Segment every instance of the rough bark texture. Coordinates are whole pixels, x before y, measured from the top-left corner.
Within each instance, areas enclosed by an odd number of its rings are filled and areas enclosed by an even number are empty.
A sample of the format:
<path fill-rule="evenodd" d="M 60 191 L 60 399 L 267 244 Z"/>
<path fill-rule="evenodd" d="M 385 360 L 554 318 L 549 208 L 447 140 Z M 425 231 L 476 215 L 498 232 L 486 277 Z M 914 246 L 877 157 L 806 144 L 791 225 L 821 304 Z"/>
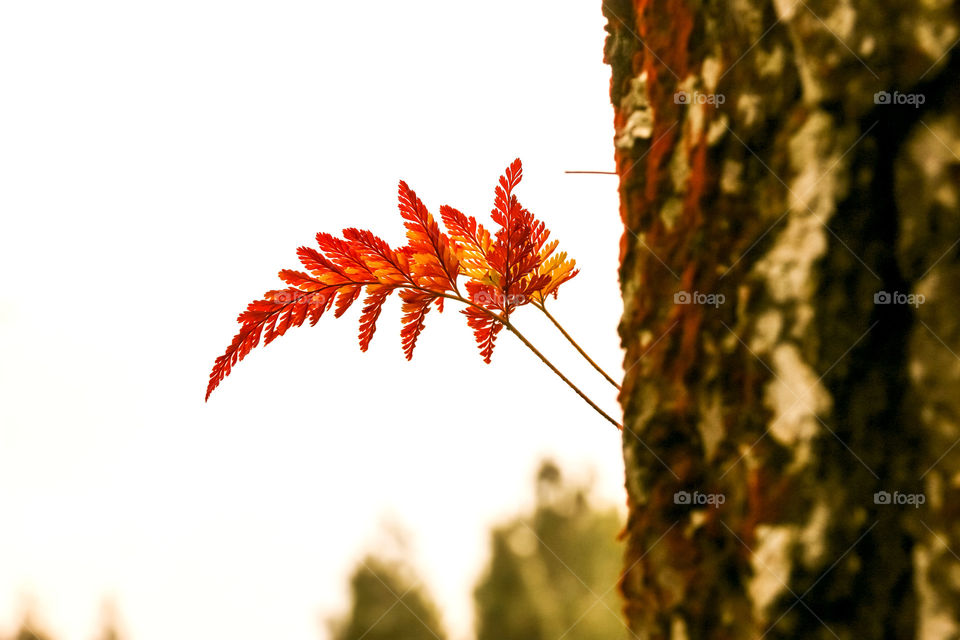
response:
<path fill-rule="evenodd" d="M 960 46 L 960 3 L 953 0 L 608 0 L 602 8 L 608 19 L 607 61 L 611 66 L 623 234 L 621 282 L 625 308 L 621 326 L 627 372 L 621 397 L 625 415 L 624 446 L 630 511 L 623 591 L 630 626 L 639 638 L 960 639 L 960 356 Z M 874 496 L 889 491 L 892 504 Z"/>

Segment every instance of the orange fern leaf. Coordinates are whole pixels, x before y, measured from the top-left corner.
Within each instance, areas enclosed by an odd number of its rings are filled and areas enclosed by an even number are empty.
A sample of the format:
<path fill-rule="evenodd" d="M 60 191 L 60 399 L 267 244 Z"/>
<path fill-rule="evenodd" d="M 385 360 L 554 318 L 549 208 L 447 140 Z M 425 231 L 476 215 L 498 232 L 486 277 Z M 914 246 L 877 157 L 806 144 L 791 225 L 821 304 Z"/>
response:
<path fill-rule="evenodd" d="M 417 290 L 405 289 L 399 293 L 403 302 L 402 309 L 403 313 L 401 334 L 402 346 L 407 360 L 412 359 L 413 351 L 416 345 L 417 340 L 425 325 L 425 317 L 430 309 L 430 305 L 437 296 Z"/>
<path fill-rule="evenodd" d="M 400 181 L 398 190 L 400 212 L 407 230 L 408 248 L 414 259 L 414 271 L 422 285 L 431 289 L 454 290 L 459 272 L 459 260 L 451 247 L 449 238 L 441 232 L 436 222 L 413 190 L 404 181 Z"/>
<path fill-rule="evenodd" d="M 368 285 L 367 290 L 367 296 L 364 301 L 365 305 L 363 309 L 360 321 L 359 338 L 359 342 L 361 351 L 365 352 L 368 348 L 372 338 L 376 330 L 376 322 L 379 317 L 383 304 L 394 289 L 391 285 Z"/>
<path fill-rule="evenodd" d="M 267 292 L 262 299 L 250 303 L 245 311 L 238 316 L 238 321 L 242 326 L 223 355 L 217 358 L 209 378 L 206 396 L 207 400 L 211 393 L 230 372 L 235 364 L 244 358 L 263 339 L 263 344 L 267 345 L 277 337 L 284 335 L 289 328 L 301 325 L 309 317 L 311 325 L 315 325 L 324 312 L 336 304 L 335 317 L 342 315 L 356 299 L 364 285 L 377 282 L 374 280 L 354 280 L 313 248 L 301 247 L 297 250 L 302 264 L 310 270 L 310 274 L 294 270 L 280 270 L 279 277 L 292 287 L 286 289 Z"/>
<path fill-rule="evenodd" d="M 345 273 L 357 277 L 375 277 L 374 273 L 365 261 L 361 253 L 350 242 L 320 231 L 316 236 L 317 242 L 322 251 L 329 257 L 330 261 L 337 265 Z"/>
<path fill-rule="evenodd" d="M 397 251 L 393 249 L 384 241 L 370 231 L 349 228 L 343 230 L 344 237 L 362 258 L 363 262 L 379 281 L 384 284 L 414 284 L 413 276 L 410 267 L 408 254 L 404 251 Z"/>
<path fill-rule="evenodd" d="M 495 191 L 495 204 L 490 216 L 500 227 L 495 234 L 496 239 L 487 255 L 489 264 L 497 276 L 492 279 L 499 288 L 506 303 L 504 310 L 508 317 L 514 308 L 529 302 L 529 295 L 549 280 L 538 276 L 535 272 L 539 264 L 539 250 L 547 234 L 545 226 L 534 218 L 532 214 L 521 206 L 512 191 L 522 180 L 522 165 L 517 158 L 500 178 Z"/>
<path fill-rule="evenodd" d="M 541 221 L 537 220 L 530 212 L 524 211 L 526 222 L 531 231 L 530 238 L 532 248 L 537 254 L 536 265 L 531 274 L 525 277 L 522 287 L 526 296 L 535 301 L 543 303 L 548 295 L 552 294 L 556 297 L 558 287 L 578 274 L 574 260 L 567 260 L 566 251 L 553 255 L 558 245 L 558 240 L 547 241 L 551 233 Z"/>
<path fill-rule="evenodd" d="M 245 311 L 239 315 L 237 320 L 242 325 L 224 354 L 216 359 L 209 378 L 205 399 L 209 399 L 212 392 L 231 371 L 234 365 L 245 358 L 248 353 L 259 344 L 265 331 L 264 344 L 268 344 L 292 326 L 300 326 L 308 316 L 311 324 L 315 325 L 325 310 L 329 308 L 333 298 L 330 293 L 335 287 L 325 285 L 309 292 L 294 288 L 267 292 L 262 300 L 251 302 Z"/>
<path fill-rule="evenodd" d="M 490 233 L 471 216 L 469 217 L 452 207 L 445 205 L 440 208 L 441 217 L 453 242 L 453 246 L 461 265 L 462 270 L 468 277 L 478 280 L 491 277 L 492 270 L 486 258 L 492 244 Z"/>
<path fill-rule="evenodd" d="M 511 327 L 508 316 L 518 307 L 532 301 L 539 303 L 577 273 L 573 261 L 557 251 L 557 241 L 548 242 L 549 230 L 517 201 L 514 191 L 522 179 L 522 164 L 518 158 L 506 170 L 497 184 L 492 219 L 498 228 L 493 235 L 472 217 L 446 205 L 440 208 L 442 228 L 407 182 L 400 181 L 398 189 L 399 210 L 406 231 L 407 245 L 396 249 L 371 231 L 354 228 L 344 229 L 340 238 L 324 232 L 316 234 L 317 248 L 302 246 L 296 253 L 306 271 L 283 269 L 279 275 L 289 288 L 267 292 L 262 299 L 252 302 L 238 318 L 241 327 L 224 354 L 215 360 L 207 389 L 207 398 L 240 360 L 259 344 L 267 344 L 308 319 L 312 326 L 331 307 L 336 318 L 342 316 L 363 295 L 358 336 L 361 351 L 369 349 L 384 303 L 397 290 L 402 300 L 401 344 L 406 358 L 411 359 L 432 303 L 441 313 L 446 297 L 465 304 L 464 313 L 485 361 L 490 362 L 497 334 L 505 326 Z M 465 296 L 458 287 L 458 277 L 466 275 Z"/>
<path fill-rule="evenodd" d="M 474 330 L 474 335 L 482 356 L 485 363 L 489 364 L 491 361 L 497 335 L 503 327 L 502 323 L 498 321 L 474 307 L 468 307 L 462 311 L 466 316 L 469 327 Z"/>
<path fill-rule="evenodd" d="M 575 260 L 566 260 L 567 256 L 566 252 L 561 252 L 544 261 L 538 271 L 549 278 L 547 282 L 536 290 L 536 296 L 540 302 L 544 302 L 547 296 L 551 294 L 556 298 L 559 286 L 576 276 L 580 272 L 575 267 Z"/>

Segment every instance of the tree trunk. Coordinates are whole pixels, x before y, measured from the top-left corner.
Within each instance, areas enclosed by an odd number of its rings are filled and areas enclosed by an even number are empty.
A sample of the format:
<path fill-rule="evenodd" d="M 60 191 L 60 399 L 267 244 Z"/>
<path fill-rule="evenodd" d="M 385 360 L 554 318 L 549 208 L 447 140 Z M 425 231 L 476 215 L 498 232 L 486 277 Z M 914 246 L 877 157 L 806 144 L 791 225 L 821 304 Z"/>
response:
<path fill-rule="evenodd" d="M 639 638 L 957 639 L 960 631 L 960 417 L 960 46 L 960 3 L 951 0 L 608 0 L 606 59 L 611 66 L 623 235 L 621 250 L 625 362 L 623 443 L 630 511 L 622 589 L 629 626 Z"/>

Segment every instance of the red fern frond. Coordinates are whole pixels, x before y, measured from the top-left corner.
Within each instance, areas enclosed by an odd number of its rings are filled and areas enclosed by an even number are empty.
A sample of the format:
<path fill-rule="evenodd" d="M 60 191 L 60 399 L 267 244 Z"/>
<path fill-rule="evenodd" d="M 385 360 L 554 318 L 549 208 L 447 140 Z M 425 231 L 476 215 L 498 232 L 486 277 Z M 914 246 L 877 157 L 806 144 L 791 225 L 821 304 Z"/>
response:
<path fill-rule="evenodd" d="M 305 268 L 315 275 L 319 277 L 329 274 L 341 274 L 340 269 L 315 249 L 303 246 L 297 249 L 298 257 Z"/>
<path fill-rule="evenodd" d="M 405 289 L 400 292 L 400 296 L 403 301 L 402 310 L 404 314 L 402 320 L 401 338 L 403 350 L 407 360 L 411 360 L 417 340 L 425 325 L 425 317 L 430 309 L 430 305 L 437 296 L 417 290 Z"/>
<path fill-rule="evenodd" d="M 459 260 L 450 245 L 450 239 L 442 232 L 434 219 L 412 189 L 404 181 L 400 181 L 398 191 L 399 209 L 407 231 L 408 247 L 414 259 L 414 271 L 422 285 L 427 288 L 448 291 L 456 288 L 456 279 L 459 273 Z"/>
<path fill-rule="evenodd" d="M 543 230 L 537 228 L 531 214 L 522 207 L 512 191 L 522 179 L 522 165 L 517 158 L 501 177 L 495 191 L 495 204 L 490 216 L 500 227 L 495 234 L 496 240 L 489 255 L 488 261 L 499 276 L 499 285 L 506 298 L 518 294 L 516 285 L 533 272 L 538 264 L 538 256 L 536 240 Z"/>
<path fill-rule="evenodd" d="M 335 317 L 339 318 L 344 314 L 360 294 L 364 285 L 376 281 L 369 271 L 359 271 L 355 274 L 348 273 L 327 259 L 314 249 L 307 247 L 300 247 L 297 252 L 302 264 L 309 269 L 317 277 L 312 277 L 299 271 L 289 270 L 281 270 L 280 277 L 288 283 L 306 291 L 315 290 L 320 287 L 327 286 L 337 286 L 337 295 Z"/>
<path fill-rule="evenodd" d="M 305 292 L 295 288 L 267 292 L 262 299 L 250 303 L 245 311 L 240 314 L 237 320 L 242 325 L 224 354 L 217 358 L 210 374 L 205 399 L 209 399 L 211 393 L 230 372 L 235 364 L 244 359 L 249 352 L 259 344 L 262 336 L 266 345 L 277 337 L 284 334 L 289 327 L 302 325 L 305 319 L 309 317 L 311 325 L 315 325 L 332 301 L 333 286 L 324 286 L 318 289 Z"/>
<path fill-rule="evenodd" d="M 499 180 L 500 185 L 506 193 L 510 194 L 522 179 L 522 164 L 520 159 L 516 158 L 506 170 Z"/>
<path fill-rule="evenodd" d="M 506 169 L 504 174 L 500 176 L 498 185 L 495 189 L 495 204 L 491 214 L 492 219 L 503 228 L 510 227 L 510 219 L 513 214 L 519 212 L 510 206 L 514 199 L 512 192 L 522 179 L 522 165 L 519 157 Z"/>
<path fill-rule="evenodd" d="M 284 269 L 279 272 L 279 276 L 283 281 L 292 286 L 307 292 L 319 290 L 327 285 L 316 278 L 310 275 L 300 271 L 287 269 Z"/>
<path fill-rule="evenodd" d="M 448 205 L 442 205 L 440 209 L 442 219 L 451 237 L 459 244 L 468 246 L 482 255 L 486 253 L 491 243 L 490 234 L 476 220 L 473 216 L 467 216 L 458 210 Z"/>
<path fill-rule="evenodd" d="M 387 285 L 368 285 L 367 290 L 367 296 L 364 301 L 364 306 L 360 320 L 360 325 L 358 337 L 361 351 L 366 352 L 376 330 L 376 322 L 381 312 L 381 309 L 388 296 L 393 292 L 394 287 Z"/>
<path fill-rule="evenodd" d="M 462 270 L 468 277 L 479 280 L 490 277 L 491 270 L 487 257 L 493 242 L 490 233 L 471 216 L 467 216 L 453 207 L 443 205 L 440 209 L 441 217 L 450 235 L 454 250 L 457 254 Z"/>
<path fill-rule="evenodd" d="M 554 253 L 558 245 L 558 240 L 548 241 L 550 233 L 543 222 L 538 220 L 529 212 L 525 210 L 524 214 L 526 222 L 530 229 L 530 240 L 532 244 L 532 251 L 536 253 L 535 265 L 531 273 L 526 278 L 522 286 L 528 299 L 542 303 L 550 293 L 556 298 L 559 286 L 576 276 L 579 271 L 575 269 L 575 260 L 567 260 L 566 252 Z"/>
<path fill-rule="evenodd" d="M 485 363 L 489 364 L 491 361 L 497 335 L 503 327 L 503 324 L 493 318 L 489 315 L 474 307 L 466 307 L 462 312 L 467 318 L 468 325 L 474 332 L 474 336 L 480 350 L 480 354 L 483 358 Z"/>
<path fill-rule="evenodd" d="M 336 308 L 334 314 L 335 319 L 341 317 L 359 297 L 363 289 L 363 285 L 355 285 L 351 286 L 346 286 L 339 288 L 336 303 Z"/>
<path fill-rule="evenodd" d="M 509 301 L 505 297 L 500 289 L 492 284 L 488 284 L 471 280 L 466 283 L 465 287 L 468 294 L 468 300 L 472 303 L 476 305 L 490 310 L 507 313 L 513 309 L 508 306 Z"/>
<path fill-rule="evenodd" d="M 224 354 L 215 360 L 207 388 L 207 398 L 240 360 L 259 344 L 267 344 L 305 321 L 315 324 L 328 309 L 339 318 L 364 294 L 358 337 L 361 351 L 369 349 L 384 302 L 396 290 L 402 299 L 401 343 L 406 359 L 411 359 L 432 303 L 442 312 L 446 297 L 468 305 L 464 312 L 485 361 L 490 362 L 497 334 L 509 323 L 509 315 L 518 307 L 532 301 L 541 306 L 545 298 L 577 273 L 574 261 L 556 251 L 557 241 L 548 241 L 550 231 L 517 201 L 514 191 L 522 179 L 522 164 L 518 158 L 508 167 L 496 185 L 492 218 L 497 228 L 493 235 L 472 217 L 446 205 L 439 209 L 445 232 L 410 186 L 401 180 L 398 189 L 399 210 L 406 231 L 407 245 L 395 249 L 369 230 L 345 228 L 340 238 L 324 232 L 316 234 L 317 248 L 302 246 L 296 252 L 305 271 L 286 269 L 278 273 L 289 288 L 267 292 L 262 299 L 252 302 L 238 318 L 241 327 Z M 458 287 L 458 277 L 466 276 L 465 295 Z"/>
<path fill-rule="evenodd" d="M 346 273 L 358 276 L 374 276 L 373 271 L 369 268 L 360 252 L 347 241 L 336 237 L 328 233 L 321 232 L 316 235 L 317 242 L 321 249 L 330 259 L 334 263 Z"/>
<path fill-rule="evenodd" d="M 388 284 L 413 284 L 414 280 L 410 267 L 408 254 L 402 250 L 398 251 L 391 248 L 388 243 L 369 231 L 352 228 L 343 229 L 343 236 L 362 258 L 363 262 L 381 283 Z"/>

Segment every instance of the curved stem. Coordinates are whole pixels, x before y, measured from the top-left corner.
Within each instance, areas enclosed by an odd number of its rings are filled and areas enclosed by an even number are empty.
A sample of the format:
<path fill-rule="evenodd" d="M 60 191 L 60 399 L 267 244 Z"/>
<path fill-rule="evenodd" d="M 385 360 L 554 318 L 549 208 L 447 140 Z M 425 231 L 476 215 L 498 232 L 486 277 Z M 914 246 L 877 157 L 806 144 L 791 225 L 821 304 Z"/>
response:
<path fill-rule="evenodd" d="M 623 426 L 604 411 L 570 380 L 554 365 L 514 326 L 504 317 L 486 308 L 458 295 L 454 295 L 443 293 L 429 292 L 436 295 L 461 302 L 477 309 L 499 322 L 521 340 L 524 345 L 529 349 L 579 396 L 598 413 L 622 432 Z"/>
<path fill-rule="evenodd" d="M 509 322 L 504 322 L 504 326 L 520 339 L 530 350 L 588 404 L 596 411 L 612 424 L 620 430 L 623 429 L 622 425 L 606 413 L 587 396 L 571 381 L 565 376 Z"/>
<path fill-rule="evenodd" d="M 542 311 L 575 349 L 579 352 L 581 356 L 589 362 L 593 367 L 597 371 L 612 385 L 618 390 L 621 390 L 621 386 L 594 361 L 569 334 L 555 318 L 547 310 L 544 302 L 538 303 L 534 302 L 533 305 Z"/>

